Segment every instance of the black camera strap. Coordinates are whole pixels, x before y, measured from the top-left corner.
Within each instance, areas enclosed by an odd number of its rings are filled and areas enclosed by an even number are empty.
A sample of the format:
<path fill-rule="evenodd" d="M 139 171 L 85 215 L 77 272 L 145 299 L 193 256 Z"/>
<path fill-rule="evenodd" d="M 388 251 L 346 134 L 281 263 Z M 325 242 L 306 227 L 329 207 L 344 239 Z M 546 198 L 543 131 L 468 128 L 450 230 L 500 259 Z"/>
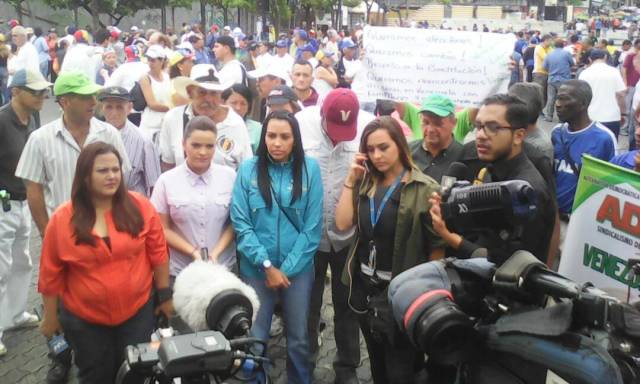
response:
<path fill-rule="evenodd" d="M 287 211 L 283 208 L 281 203 L 272 185 L 270 186 L 273 198 L 281 212 L 284 214 L 287 219 L 294 227 L 298 233 L 298 234 L 301 233 L 300 229 L 296 223 L 290 216 Z"/>

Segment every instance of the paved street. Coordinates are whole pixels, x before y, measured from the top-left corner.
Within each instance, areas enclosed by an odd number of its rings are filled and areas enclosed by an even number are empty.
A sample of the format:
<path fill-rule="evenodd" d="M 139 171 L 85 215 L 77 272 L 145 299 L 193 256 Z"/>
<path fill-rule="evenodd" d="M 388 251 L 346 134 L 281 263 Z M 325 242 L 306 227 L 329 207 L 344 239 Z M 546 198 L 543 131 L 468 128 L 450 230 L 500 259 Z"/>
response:
<path fill-rule="evenodd" d="M 21 383 L 19 384 L 43 383 L 46 374 L 48 361 L 46 357 L 47 351 L 45 341 L 36 328 L 32 329 L 9 332 L 5 334 L 5 343 L 9 351 L 5 357 L 0 359 L 0 383 L 5 384 Z M 323 335 L 323 344 L 319 353 L 317 366 L 314 376 L 314 383 L 333 383 L 334 375 L 332 368 L 332 361 L 336 351 L 335 341 L 333 337 L 333 327 L 330 321 Z M 275 362 L 272 375 L 276 383 L 285 383 L 286 379 L 284 371 L 286 357 L 284 336 L 279 336 L 272 340 L 270 348 L 270 355 Z M 38 236 L 33 236 L 30 246 L 34 264 L 34 270 L 29 299 L 29 308 L 35 308 L 40 302 L 36 289 L 37 275 L 39 260 L 40 241 Z M 362 363 L 358 373 L 361 383 L 371 383 L 371 378 L 365 346 L 362 341 Z M 59 116 L 58 108 L 50 98 L 46 103 L 42 115 L 43 124 Z M 325 302 L 323 309 L 324 318 L 330 320 L 332 317 L 333 309 L 330 303 L 330 292 L 328 291 L 324 294 Z M 546 122 L 540 119 L 540 126 L 549 131 L 554 124 Z M 627 137 L 622 137 L 621 146 L 625 148 Z M 76 383 L 73 379 L 69 383 Z"/>

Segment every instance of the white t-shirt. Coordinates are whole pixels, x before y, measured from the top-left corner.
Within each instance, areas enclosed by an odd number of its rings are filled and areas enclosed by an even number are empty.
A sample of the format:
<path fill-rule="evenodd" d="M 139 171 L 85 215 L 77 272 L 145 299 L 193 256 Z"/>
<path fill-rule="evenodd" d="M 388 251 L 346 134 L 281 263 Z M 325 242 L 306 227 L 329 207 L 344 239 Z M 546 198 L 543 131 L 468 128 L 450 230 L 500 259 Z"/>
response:
<path fill-rule="evenodd" d="M 366 75 L 364 70 L 363 63 L 359 60 L 348 60 L 344 59 L 343 61 L 345 68 L 345 77 L 352 79 L 351 89 L 358 97 L 359 101 L 365 101 L 366 91 Z"/>
<path fill-rule="evenodd" d="M 589 119 L 599 122 L 608 122 L 619 121 L 621 117 L 620 109 L 617 102 L 616 93 L 626 89 L 621 75 L 618 69 L 610 66 L 603 62 L 596 62 L 586 69 L 580 74 L 579 79 L 585 81 L 590 85 L 592 92 L 592 99 L 588 109 Z"/>
<path fill-rule="evenodd" d="M 235 59 L 223 65 L 223 67 L 219 70 L 217 75 L 222 83 L 239 84 L 243 84 L 243 75 L 242 64 L 237 60 Z"/>
<path fill-rule="evenodd" d="M 105 87 L 116 86 L 122 87 L 130 91 L 138 80 L 146 73 L 148 73 L 149 69 L 148 65 L 139 61 L 134 62 L 128 62 L 123 64 L 117 68 L 106 82 Z"/>
<path fill-rule="evenodd" d="M 214 158 L 214 163 L 228 166 L 236 170 L 243 161 L 253 156 L 249 135 L 244 120 L 230 108 L 226 107 L 228 111 L 227 116 L 222 122 L 216 124 L 218 133 Z M 168 111 L 165 115 L 162 124 L 159 141 L 161 160 L 166 163 L 178 165 L 184 162 L 183 138 L 184 126 L 184 114 L 189 120 L 194 116 L 191 104 L 185 106 L 178 106 Z"/>
<path fill-rule="evenodd" d="M 39 56 L 37 51 L 33 44 L 27 41 L 19 50 L 13 63 L 13 67 L 15 70 L 28 69 L 36 72 L 40 72 L 39 67 Z"/>
<path fill-rule="evenodd" d="M 271 65 L 273 56 L 268 53 L 267 53 L 257 56 L 256 60 L 256 64 L 257 64 L 256 68 L 265 68 Z"/>
<path fill-rule="evenodd" d="M 89 79 L 90 79 L 95 83 L 97 74 L 100 68 L 102 61 L 102 56 L 101 51 L 105 50 L 101 47 L 94 47 L 83 43 L 79 43 L 69 48 L 66 53 L 60 71 L 62 73 L 72 71 L 77 71 L 85 73 Z"/>
<path fill-rule="evenodd" d="M 294 59 L 291 55 L 287 54 L 285 54 L 285 55 L 281 57 L 277 55 L 272 56 L 271 59 L 271 64 L 277 67 L 284 68 L 286 69 L 287 73 L 289 73 L 290 74 L 294 63 Z"/>

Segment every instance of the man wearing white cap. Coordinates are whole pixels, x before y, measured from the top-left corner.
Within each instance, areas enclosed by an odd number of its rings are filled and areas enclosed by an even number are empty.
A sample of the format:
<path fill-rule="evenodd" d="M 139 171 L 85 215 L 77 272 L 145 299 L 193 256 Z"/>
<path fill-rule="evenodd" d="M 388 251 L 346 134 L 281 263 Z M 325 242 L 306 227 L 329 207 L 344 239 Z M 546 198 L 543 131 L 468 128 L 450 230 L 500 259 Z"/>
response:
<path fill-rule="evenodd" d="M 22 180 L 14 176 L 17 164 L 30 133 L 37 128 L 32 114 L 41 109 L 48 89 L 52 84 L 46 81 L 39 71 L 21 69 L 16 72 L 9 86 L 12 94 L 11 102 L 0 108 L 0 135 L 3 139 L 0 143 L 0 190 L 9 195 L 1 195 L 4 212 L 0 216 L 0 357 L 8 352 L 2 341 L 3 330 L 28 325 L 35 326 L 39 320 L 36 316 L 25 311 L 31 276 L 32 263 L 29 254 L 30 215 L 26 197 L 26 189 Z"/>
<path fill-rule="evenodd" d="M 276 87 L 280 85 L 284 85 L 291 86 L 291 79 L 285 68 L 283 68 L 273 63 L 264 68 L 261 68 L 248 72 L 248 76 L 257 80 L 258 95 L 262 98 L 260 113 L 260 122 L 266 117 L 266 100 L 270 92 Z"/>
<path fill-rule="evenodd" d="M 13 75 L 17 71 L 22 69 L 35 70 L 39 71 L 39 57 L 36 48 L 28 41 L 26 29 L 19 25 L 14 27 L 11 31 L 12 42 L 17 46 L 17 54 L 9 71 L 9 75 Z"/>
<path fill-rule="evenodd" d="M 222 92 L 233 84 L 227 83 L 222 83 L 217 76 L 213 65 L 196 65 L 192 68 L 190 77 L 178 77 L 174 79 L 174 87 L 179 94 L 189 98 L 190 104 L 176 107 L 168 111 L 164 117 L 160 133 L 159 143 L 162 169 L 168 170 L 184 162 L 183 137 L 184 128 L 192 117 L 202 115 L 207 116 L 215 122 L 218 132 L 214 159 L 214 163 L 228 166 L 236 170 L 241 162 L 253 156 L 249 135 L 243 118 L 222 103 Z"/>

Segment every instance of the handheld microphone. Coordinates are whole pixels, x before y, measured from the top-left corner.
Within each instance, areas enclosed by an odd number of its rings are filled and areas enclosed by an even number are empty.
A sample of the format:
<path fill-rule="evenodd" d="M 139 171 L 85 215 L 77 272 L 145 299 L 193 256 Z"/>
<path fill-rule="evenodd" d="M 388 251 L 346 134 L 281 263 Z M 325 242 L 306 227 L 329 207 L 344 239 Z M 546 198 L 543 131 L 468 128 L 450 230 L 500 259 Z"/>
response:
<path fill-rule="evenodd" d="M 468 167 L 464 164 L 460 162 L 454 162 L 449 165 L 447 170 L 443 176 L 440 183 L 441 185 L 441 196 L 447 196 L 454 187 L 461 187 L 469 184 L 466 179 L 468 172 Z"/>

